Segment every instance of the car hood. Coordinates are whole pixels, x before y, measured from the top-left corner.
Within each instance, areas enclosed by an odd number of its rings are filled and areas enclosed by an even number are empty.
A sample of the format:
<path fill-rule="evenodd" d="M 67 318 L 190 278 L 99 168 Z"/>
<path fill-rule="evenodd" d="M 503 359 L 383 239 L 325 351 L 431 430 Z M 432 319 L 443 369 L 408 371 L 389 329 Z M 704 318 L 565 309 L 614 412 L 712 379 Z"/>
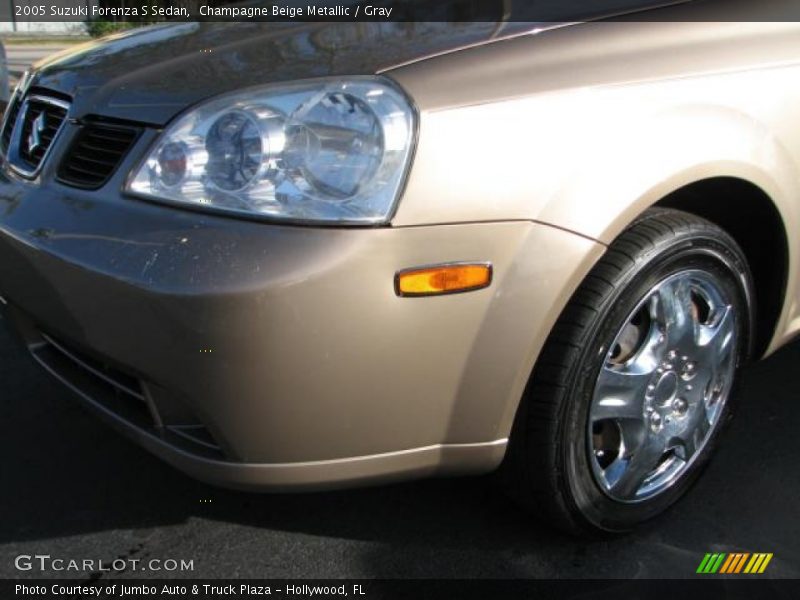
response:
<path fill-rule="evenodd" d="M 324 76 L 373 74 L 408 62 L 536 29 L 533 23 L 513 23 L 500 27 L 495 23 L 310 23 L 294 24 L 258 23 L 193 23 L 149 27 L 81 45 L 55 55 L 37 64 L 31 85 L 65 94 L 73 98 L 72 115 L 78 118 L 93 114 L 163 125 L 187 106 L 214 95 L 248 86 Z"/>

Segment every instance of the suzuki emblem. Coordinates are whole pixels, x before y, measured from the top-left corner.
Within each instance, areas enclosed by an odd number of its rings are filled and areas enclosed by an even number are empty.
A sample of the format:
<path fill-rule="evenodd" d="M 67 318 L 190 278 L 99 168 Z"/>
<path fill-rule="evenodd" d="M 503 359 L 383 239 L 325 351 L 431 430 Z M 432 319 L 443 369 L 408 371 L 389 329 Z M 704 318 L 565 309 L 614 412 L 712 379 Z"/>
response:
<path fill-rule="evenodd" d="M 44 131 L 46 127 L 46 117 L 44 112 L 41 112 L 33 122 L 32 124 L 31 131 L 27 139 L 27 151 L 31 154 L 42 145 L 41 135 Z"/>

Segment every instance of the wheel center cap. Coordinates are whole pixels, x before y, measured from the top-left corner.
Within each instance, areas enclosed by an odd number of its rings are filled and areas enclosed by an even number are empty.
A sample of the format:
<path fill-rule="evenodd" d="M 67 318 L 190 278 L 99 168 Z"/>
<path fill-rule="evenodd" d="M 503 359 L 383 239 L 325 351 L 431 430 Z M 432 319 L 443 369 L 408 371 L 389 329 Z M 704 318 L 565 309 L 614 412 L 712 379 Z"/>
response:
<path fill-rule="evenodd" d="M 676 373 L 672 371 L 668 371 L 661 376 L 656 384 L 653 397 L 655 402 L 662 405 L 672 401 L 677 392 L 678 386 L 678 377 Z"/>

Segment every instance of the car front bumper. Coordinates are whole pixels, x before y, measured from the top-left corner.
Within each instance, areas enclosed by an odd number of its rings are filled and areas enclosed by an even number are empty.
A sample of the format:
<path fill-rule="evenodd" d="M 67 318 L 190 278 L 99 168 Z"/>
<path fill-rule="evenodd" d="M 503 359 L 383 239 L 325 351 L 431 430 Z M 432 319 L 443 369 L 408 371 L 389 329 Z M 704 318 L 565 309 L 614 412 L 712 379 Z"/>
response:
<path fill-rule="evenodd" d="M 233 487 L 265 489 L 325 487 L 443 473 L 484 472 L 501 462 L 514 413 L 535 357 L 566 299 L 602 250 L 600 243 L 531 221 L 373 229 L 291 227 L 176 210 L 104 191 L 86 192 L 54 184 L 34 185 L 0 176 L 0 305 L 33 356 L 105 419 L 166 461 L 200 479 Z M 494 267 L 494 280 L 490 288 L 465 294 L 423 298 L 397 298 L 392 281 L 400 269 L 451 261 L 490 261 Z"/>

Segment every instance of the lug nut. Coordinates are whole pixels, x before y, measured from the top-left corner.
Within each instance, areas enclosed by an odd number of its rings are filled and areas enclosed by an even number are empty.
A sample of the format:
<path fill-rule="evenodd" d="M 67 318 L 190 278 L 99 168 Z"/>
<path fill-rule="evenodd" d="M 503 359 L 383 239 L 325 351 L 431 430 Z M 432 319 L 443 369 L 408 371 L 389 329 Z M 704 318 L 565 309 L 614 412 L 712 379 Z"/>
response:
<path fill-rule="evenodd" d="M 695 376 L 696 370 L 696 364 L 691 361 L 686 363 L 683 367 L 681 375 L 683 379 L 687 381 Z"/>
<path fill-rule="evenodd" d="M 679 397 L 674 400 L 672 404 L 673 411 L 676 415 L 681 416 L 687 412 L 688 408 L 688 402 L 684 399 Z"/>
<path fill-rule="evenodd" d="M 662 430 L 663 426 L 662 418 L 660 414 L 654 411 L 650 416 L 650 428 L 654 433 L 658 433 Z"/>

